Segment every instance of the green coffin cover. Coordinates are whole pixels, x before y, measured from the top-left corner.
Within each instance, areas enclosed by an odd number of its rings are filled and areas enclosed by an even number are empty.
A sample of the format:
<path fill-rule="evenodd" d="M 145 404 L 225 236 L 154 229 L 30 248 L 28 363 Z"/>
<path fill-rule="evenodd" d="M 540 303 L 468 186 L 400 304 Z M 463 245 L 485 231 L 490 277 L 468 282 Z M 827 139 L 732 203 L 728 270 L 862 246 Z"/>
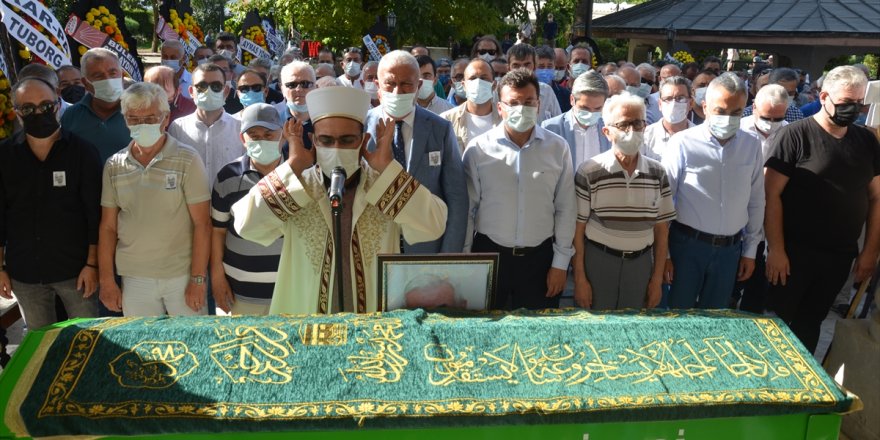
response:
<path fill-rule="evenodd" d="M 837 387 L 783 323 L 776 319 L 724 311 L 621 312 L 597 313 L 575 310 L 557 310 L 452 316 L 415 310 L 364 315 L 231 317 L 119 318 L 79 322 L 59 330 L 42 364 L 30 366 L 37 372 L 30 390 L 24 390 L 19 416 L 31 436 L 148 434 L 182 432 L 461 426 L 521 423 L 590 423 L 618 421 L 840 412 L 848 410 L 853 400 Z"/>

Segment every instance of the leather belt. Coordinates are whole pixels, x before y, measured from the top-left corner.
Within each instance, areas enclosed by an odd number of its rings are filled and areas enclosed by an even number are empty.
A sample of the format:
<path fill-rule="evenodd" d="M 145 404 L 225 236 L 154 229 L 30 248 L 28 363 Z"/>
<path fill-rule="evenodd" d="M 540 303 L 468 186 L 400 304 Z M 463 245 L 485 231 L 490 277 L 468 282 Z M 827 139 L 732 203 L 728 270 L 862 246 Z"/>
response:
<path fill-rule="evenodd" d="M 503 253 L 509 254 L 515 256 L 525 256 L 530 254 L 537 250 L 542 249 L 548 246 L 551 246 L 553 241 L 553 237 L 548 238 L 540 244 L 536 246 L 530 247 L 507 247 L 499 245 L 490 239 L 486 236 L 487 240 L 492 243 L 493 246 Z"/>
<path fill-rule="evenodd" d="M 604 252 L 610 255 L 626 260 L 635 259 L 648 252 L 652 249 L 651 244 L 643 249 L 634 251 L 623 251 L 612 248 L 605 245 L 589 239 L 587 240 L 590 244 L 598 248 Z"/>
<path fill-rule="evenodd" d="M 739 243 L 742 239 L 742 232 L 729 236 L 721 235 L 716 235 L 708 234 L 676 221 L 672 221 L 674 227 L 676 227 L 681 232 L 688 236 L 707 243 L 715 247 L 727 247 Z"/>

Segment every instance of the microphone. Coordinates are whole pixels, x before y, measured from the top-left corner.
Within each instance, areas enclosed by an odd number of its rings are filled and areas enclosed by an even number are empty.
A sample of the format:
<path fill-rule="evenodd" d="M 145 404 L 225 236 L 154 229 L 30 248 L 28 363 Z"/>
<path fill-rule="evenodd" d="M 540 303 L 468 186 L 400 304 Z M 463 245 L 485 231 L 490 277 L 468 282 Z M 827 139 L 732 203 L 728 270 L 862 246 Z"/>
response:
<path fill-rule="evenodd" d="M 328 193 L 329 200 L 332 208 L 336 209 L 340 207 L 344 191 L 344 183 L 347 177 L 344 167 L 337 166 L 332 170 L 331 177 L 331 184 Z"/>

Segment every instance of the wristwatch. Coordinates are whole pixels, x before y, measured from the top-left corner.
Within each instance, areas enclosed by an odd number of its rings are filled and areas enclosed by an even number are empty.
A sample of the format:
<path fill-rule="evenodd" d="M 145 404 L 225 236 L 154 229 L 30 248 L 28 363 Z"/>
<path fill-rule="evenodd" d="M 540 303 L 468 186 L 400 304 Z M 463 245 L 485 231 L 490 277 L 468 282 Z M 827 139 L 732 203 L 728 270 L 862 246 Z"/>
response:
<path fill-rule="evenodd" d="M 205 276 L 201 275 L 195 275 L 191 277 L 190 282 L 196 285 L 201 285 L 205 284 L 205 280 L 206 280 Z"/>

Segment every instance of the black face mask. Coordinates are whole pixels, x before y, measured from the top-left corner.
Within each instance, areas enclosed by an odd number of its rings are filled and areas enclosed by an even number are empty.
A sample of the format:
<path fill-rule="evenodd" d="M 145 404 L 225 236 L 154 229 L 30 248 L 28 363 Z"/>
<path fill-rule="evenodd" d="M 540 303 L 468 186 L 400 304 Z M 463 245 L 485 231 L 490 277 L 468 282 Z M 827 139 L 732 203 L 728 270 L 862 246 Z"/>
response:
<path fill-rule="evenodd" d="M 25 133 L 35 138 L 42 139 L 51 136 L 60 126 L 56 118 L 56 112 L 48 112 L 38 114 L 35 112 L 22 118 L 23 126 Z"/>
<path fill-rule="evenodd" d="M 829 116 L 831 120 L 834 124 L 842 127 L 846 127 L 853 124 L 857 119 L 860 113 L 861 105 L 854 103 L 848 103 L 834 104 L 832 103 L 835 109 L 834 115 L 831 115 L 823 105 L 823 109 Z M 828 99 L 830 102 L 830 96 Z"/>
<path fill-rule="evenodd" d="M 78 102 L 82 99 L 86 92 L 85 88 L 80 85 L 72 85 L 63 89 L 60 94 L 62 99 L 67 102 L 73 104 Z"/>

